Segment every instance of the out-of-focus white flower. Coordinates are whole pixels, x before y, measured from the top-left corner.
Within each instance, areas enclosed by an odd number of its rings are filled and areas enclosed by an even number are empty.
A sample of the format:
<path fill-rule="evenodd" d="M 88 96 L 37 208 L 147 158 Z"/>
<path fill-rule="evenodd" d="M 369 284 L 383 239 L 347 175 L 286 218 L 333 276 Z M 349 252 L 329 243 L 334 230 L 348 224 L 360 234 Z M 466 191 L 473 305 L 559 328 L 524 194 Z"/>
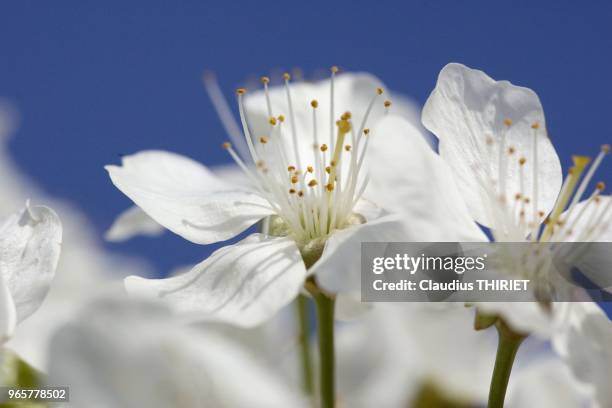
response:
<path fill-rule="evenodd" d="M 21 322 L 37 310 L 45 298 L 55 274 L 61 249 L 62 235 L 62 225 L 59 217 L 52 209 L 42 206 L 30 206 L 28 199 L 35 195 L 28 195 L 22 178 L 5 152 L 5 146 L 16 126 L 17 116 L 13 107 L 6 102 L 0 100 L 0 178 L 0 214 L 9 214 L 26 202 L 25 208 L 5 218 L 0 218 L 0 344 L 14 336 L 16 324 Z"/>
<path fill-rule="evenodd" d="M 472 327 L 474 316 L 458 304 L 413 304 L 381 304 L 360 320 L 343 325 L 337 332 L 338 384 L 339 405 L 343 407 L 361 407 L 382 406 L 386 407 L 431 406 L 468 407 L 485 405 L 496 351 L 495 333 L 475 331 Z M 581 407 L 588 398 L 559 358 L 536 339 L 527 339 L 519 353 L 520 357 L 510 382 L 506 407 L 536 406 L 541 407 Z"/>
<path fill-rule="evenodd" d="M 136 235 L 151 236 L 159 236 L 164 232 L 164 228 L 150 217 L 138 207 L 132 206 L 120 214 L 105 234 L 105 240 L 112 242 L 119 242 L 124 241 Z"/>
<path fill-rule="evenodd" d="M 59 217 L 52 209 L 42 206 L 32 206 L 27 202 L 25 208 L 6 218 L 0 222 L 0 345 L 13 336 L 16 325 L 28 317 L 38 309 L 47 294 L 55 273 L 59 258 L 62 238 L 62 227 Z"/>
<path fill-rule="evenodd" d="M 78 319 L 59 330 L 52 342 L 49 379 L 52 384 L 63 384 L 71 387 L 71 403 L 77 406 L 119 408 L 148 407 L 152 408 L 213 406 L 244 407 L 307 407 L 306 402 L 299 392 L 287 385 L 281 376 L 238 344 L 213 330 L 190 328 L 180 324 L 175 316 L 164 306 L 147 301 L 112 299 L 97 301 L 86 308 Z"/>
<path fill-rule="evenodd" d="M 494 81 L 483 72 L 453 63 L 444 67 L 439 76 L 436 87 L 428 99 L 422 114 L 424 125 L 438 137 L 440 155 L 451 167 L 461 194 L 475 220 L 489 228 L 496 242 L 538 242 L 611 241 L 612 198 L 602 195 L 604 184 L 599 182 L 588 199 L 580 201 L 603 158 L 610 150 L 606 144 L 589 168 L 590 157 L 574 156 L 574 165 L 563 182 L 559 159 L 547 135 L 543 110 L 537 95 L 530 89 L 516 86 L 507 81 Z M 545 269 L 533 267 L 538 262 L 524 262 L 524 267 L 501 268 L 498 272 L 509 273 L 524 279 L 530 279 L 545 300 L 567 299 L 576 293 L 576 286 L 568 283 L 560 273 L 553 273 L 554 268 Z M 487 310 L 500 312 L 517 328 L 530 332 L 543 330 L 550 317 L 536 304 L 516 304 L 488 303 L 481 306 Z M 561 256 L 570 265 L 578 265 L 584 273 L 597 283 L 605 283 L 611 257 L 595 253 L 602 247 L 595 247 L 587 250 L 554 253 Z"/>
<path fill-rule="evenodd" d="M 598 306 L 592 303 L 584 302 L 574 304 L 569 308 L 563 329 L 553 340 L 553 344 L 558 352 L 565 360 L 577 379 L 592 393 L 595 402 L 592 406 L 602 408 L 612 406 L 612 391 L 608 380 L 612 374 L 612 351 L 609 346 L 612 342 L 612 326 L 608 318 Z"/>
<path fill-rule="evenodd" d="M 367 123 L 377 123 L 390 104 L 379 100 L 382 90 L 380 82 L 368 74 L 344 74 L 321 82 L 290 85 L 287 75 L 284 87 L 268 88 L 268 79 L 263 77 L 264 89 L 247 97 L 244 90 L 238 90 L 239 107 L 249 158 L 244 158 L 229 144 L 224 145 L 251 184 L 250 188 L 235 186 L 217 177 L 205 167 L 185 157 L 163 151 L 148 151 L 125 157 L 121 166 L 106 166 L 113 183 L 156 221 L 172 231 L 195 243 L 206 244 L 233 238 L 260 220 L 271 216 L 269 230 L 272 235 L 254 234 L 236 244 L 220 249 L 185 275 L 153 281 L 131 276 L 125 284 L 131 292 L 164 298 L 179 310 L 199 317 L 226 321 L 243 326 L 254 326 L 268 318 L 297 295 L 308 273 L 315 274 L 323 287 L 331 291 L 353 290 L 359 268 L 359 257 L 355 256 L 363 241 L 399 241 L 408 237 L 402 221 L 362 197 L 368 181 L 361 173 L 372 134 L 366 127 Z"/>
<path fill-rule="evenodd" d="M 17 122 L 15 110 L 7 103 L 0 103 L 0 191 L 0 214 L 8 214 L 20 206 L 29 198 L 36 202 L 44 202 L 53 208 L 61 220 L 61 254 L 51 286 L 38 310 L 18 325 L 11 339 L 5 346 L 14 351 L 24 360 L 37 369 L 45 371 L 47 366 L 47 343 L 54 330 L 78 312 L 83 304 L 100 292 L 124 290 L 119 278 L 135 273 L 146 275 L 148 270 L 143 263 L 131 258 L 112 255 L 103 249 L 94 229 L 78 209 L 46 194 L 22 171 L 12 158 L 7 147 Z M 23 230 L 28 227 L 24 223 Z"/>

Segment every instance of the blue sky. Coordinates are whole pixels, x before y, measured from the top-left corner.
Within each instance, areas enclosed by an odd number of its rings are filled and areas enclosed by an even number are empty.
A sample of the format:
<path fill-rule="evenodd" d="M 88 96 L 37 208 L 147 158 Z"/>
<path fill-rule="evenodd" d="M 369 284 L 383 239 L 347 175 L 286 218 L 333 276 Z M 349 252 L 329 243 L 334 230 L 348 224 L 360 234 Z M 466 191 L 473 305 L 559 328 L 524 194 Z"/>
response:
<path fill-rule="evenodd" d="M 257 2 L 251 1 L 199 2 L 125 1 L 91 2 L 83 1 L 61 2 L 4 1 L 0 7 L 0 96 L 14 102 L 23 118 L 11 148 L 21 167 L 51 193 L 79 204 L 90 217 L 101 234 L 119 212 L 129 206 L 129 200 L 111 185 L 102 165 L 119 162 L 119 155 L 154 148 L 178 151 L 211 165 L 228 161 L 219 145 L 227 138 L 200 84 L 202 70 L 215 70 L 227 94 L 250 77 L 298 67 L 310 75 L 335 64 L 349 70 L 373 71 L 392 89 L 409 95 L 422 104 L 434 85 L 439 69 L 452 60 L 485 70 L 492 76 L 532 88 L 539 94 L 545 109 L 549 131 L 565 166 L 573 153 L 596 154 L 600 144 L 612 141 L 609 119 L 612 106 L 612 23 L 612 2 L 526 1 L 421 1 L 395 2 Z M 139 238 L 124 244 L 107 244 L 112 251 L 141 255 L 156 265 L 160 274 L 175 265 L 197 262 L 211 251 L 167 233 L 162 239 Z M 601 169 L 599 177 L 612 186 L 610 160 Z"/>

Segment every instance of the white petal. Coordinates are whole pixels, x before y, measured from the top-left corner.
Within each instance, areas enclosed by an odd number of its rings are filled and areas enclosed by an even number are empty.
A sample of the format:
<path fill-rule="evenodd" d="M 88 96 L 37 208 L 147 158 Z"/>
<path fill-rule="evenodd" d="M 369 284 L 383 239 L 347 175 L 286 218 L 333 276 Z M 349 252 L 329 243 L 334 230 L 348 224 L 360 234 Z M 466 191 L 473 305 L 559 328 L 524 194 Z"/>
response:
<path fill-rule="evenodd" d="M 131 156 L 123 157 L 122 166 L 110 166 L 106 167 L 114 184 L 157 222 L 177 234 L 195 243 L 206 244 L 225 240 L 234 237 L 264 217 L 274 213 L 268 202 L 257 194 L 228 184 L 214 176 L 207 168 L 192 160 L 176 154 L 162 151 L 144 151 Z"/>
<path fill-rule="evenodd" d="M 384 207 L 402 215 L 411 234 L 409 240 L 418 242 L 441 241 L 486 241 L 486 237 L 469 214 L 463 198 L 459 193 L 451 171 L 446 164 L 428 145 L 419 131 L 406 120 L 394 115 L 390 115 L 378 123 L 373 131 L 368 160 L 370 161 L 370 183 L 367 196 Z"/>
<path fill-rule="evenodd" d="M 137 206 L 134 206 L 121 213 L 113 223 L 105 235 L 106 240 L 112 242 L 120 242 L 125 241 L 139 235 L 148 236 L 158 236 L 162 234 L 165 229 L 141 209 Z M 248 189 L 251 183 L 242 170 L 235 164 L 222 165 L 214 166 L 210 168 L 214 175 L 228 183 Z"/>
<path fill-rule="evenodd" d="M 63 236 L 60 260 L 51 287 L 40 308 L 31 316 L 19 324 L 12 339 L 7 346 L 35 368 L 43 372 L 47 372 L 49 356 L 49 341 L 58 327 L 73 319 L 91 299 L 102 293 L 125 293 L 121 277 L 132 275 L 146 276 L 153 273 L 142 260 L 130 257 L 114 255 L 103 249 L 97 232 L 82 213 L 73 207 L 54 202 L 53 207 L 62 219 Z"/>
<path fill-rule="evenodd" d="M 207 259 L 185 274 L 165 279 L 146 279 L 132 276 L 125 279 L 126 290 L 135 295 L 159 297 L 181 312 L 198 319 L 223 321 L 246 327 L 258 325 L 272 316 L 297 296 L 306 276 L 305 267 L 294 241 L 288 238 L 272 238 L 259 234 L 254 234 L 236 244 L 228 246 L 216 251 Z"/>
<path fill-rule="evenodd" d="M 407 337 L 413 337 L 414 347 L 411 358 L 417 361 L 421 366 L 418 371 L 425 382 L 429 379 L 450 397 L 460 401 L 477 402 L 486 399 L 497 344 L 495 333 L 477 331 L 473 330 L 474 310 L 457 303 L 405 303 L 392 305 L 398 309 L 395 319 L 398 324 L 403 324 Z"/>
<path fill-rule="evenodd" d="M 6 341 L 12 337 L 17 321 L 17 316 L 14 302 L 8 287 L 5 282 L 3 277 L 0 274 L 0 347 Z"/>
<path fill-rule="evenodd" d="M 365 407 L 375 406 L 404 407 L 413 406 L 423 385 L 433 386 L 445 396 L 455 401 L 476 405 L 486 398 L 493 363 L 495 358 L 496 340 L 494 333 L 476 332 L 473 328 L 473 312 L 459 304 L 389 303 L 377 304 L 365 318 L 341 325 L 337 331 L 337 346 L 339 381 L 339 397 L 347 402 L 346 406 Z"/>
<path fill-rule="evenodd" d="M 397 310 L 393 310 L 385 304 L 379 304 L 365 317 L 338 326 L 336 333 L 337 379 L 337 395 L 343 406 L 354 408 L 377 407 L 409 407 L 412 396 L 418 390 L 421 372 L 414 369 L 418 367 L 413 357 L 418 357 L 418 349 L 413 342 L 411 337 L 405 336 L 405 329 L 399 322 Z"/>
<path fill-rule="evenodd" d="M 62 236 L 62 228 L 60 220 L 54 211 L 49 208 L 41 206 L 28 207 L 9 217 L 0 227 L 0 273 L 4 279 L 15 304 L 18 322 L 26 318 L 39 308 L 48 291 L 58 263 Z"/>
<path fill-rule="evenodd" d="M 359 294 L 361 285 L 361 243 L 366 242 L 398 242 L 405 241 L 409 235 L 402 220 L 395 215 L 384 215 L 377 219 L 370 220 L 364 224 L 354 226 L 341 230 L 336 231 L 328 238 L 321 258 L 310 268 L 309 273 L 316 275 L 320 283 L 324 288 L 333 292 L 346 292 Z"/>
<path fill-rule="evenodd" d="M 280 376 L 232 341 L 211 330 L 197 330 L 179 325 L 172 314 L 157 305 L 146 302 L 104 301 L 91 305 L 76 322 L 61 329 L 52 341 L 51 348 L 50 381 L 71 387 L 71 403 L 77 406 L 93 406 L 102 408 L 121 407 L 178 408 L 207 407 L 305 407 L 300 395 L 289 388 Z"/>
<path fill-rule="evenodd" d="M 105 240 L 112 242 L 120 242 L 125 241 L 137 235 L 152 236 L 159 236 L 166 230 L 138 206 L 132 206 L 120 214 L 105 234 Z"/>
<path fill-rule="evenodd" d="M 251 188 L 252 183 L 241 168 L 234 163 L 229 163 L 231 164 L 215 165 L 210 167 L 210 171 L 217 177 L 222 180 L 233 185 L 242 187 L 247 189 Z"/>
<path fill-rule="evenodd" d="M 567 211 L 560 217 L 564 222 L 564 230 L 560 231 L 558 236 L 554 236 L 553 240 L 565 241 L 560 244 L 562 253 L 568 264 L 576 266 L 593 282 L 602 288 L 612 289 L 612 278 L 610 274 L 612 267 L 612 258 L 609 250 L 610 246 L 606 243 L 612 242 L 612 197 L 608 196 L 600 196 L 599 203 L 591 202 L 589 205 L 587 201 L 579 202 L 572 211 L 570 218 Z"/>
<path fill-rule="evenodd" d="M 296 131 L 298 144 L 303 166 L 314 163 L 313 148 L 313 135 L 314 131 L 311 102 L 315 98 L 320 105 L 317 109 L 317 132 L 319 143 L 330 144 L 330 131 L 336 138 L 336 131 L 335 122 L 341 114 L 347 111 L 351 112 L 355 126 L 359 127 L 372 98 L 376 95 L 376 89 L 383 86 L 379 79 L 367 73 L 344 73 L 336 76 L 334 84 L 334 116 L 330 122 L 330 88 L 331 84 L 329 79 L 315 82 L 291 82 L 291 88 L 292 106 L 295 118 Z M 254 136 L 266 135 L 270 132 L 269 119 L 264 91 L 249 93 L 245 98 L 245 106 L 251 132 Z M 288 141 L 288 161 L 294 161 L 293 151 L 290 113 L 284 86 L 275 86 L 270 88 L 270 97 L 273 115 L 277 116 L 281 114 L 287 118 L 284 127 L 284 136 Z M 380 99 L 371 111 L 367 124 L 369 126 L 377 121 L 384 114 L 383 99 Z"/>
<path fill-rule="evenodd" d="M 370 311 L 375 306 L 371 303 L 361 302 L 359 293 L 352 294 L 350 293 L 338 293 L 335 302 L 335 319 L 342 321 L 349 321 L 361 317 Z"/>
<path fill-rule="evenodd" d="M 412 125 L 413 125 L 426 141 L 429 146 L 435 146 L 437 139 L 431 133 L 426 130 L 421 121 L 422 109 L 421 105 L 411 98 L 404 95 L 399 95 L 394 93 L 392 97 L 392 107 L 389 113 L 404 118 Z"/>
<path fill-rule="evenodd" d="M 538 176 L 538 209 L 548 213 L 554 204 L 560 189 L 562 176 L 559 159 L 549 139 L 544 136 L 545 124 L 543 109 L 537 95 L 531 89 L 515 86 L 507 81 L 495 81 L 481 71 L 471 69 L 460 64 L 452 63 L 442 69 L 435 88 L 424 106 L 422 117 L 424 125 L 438 137 L 440 155 L 447 161 L 456 177 L 460 191 L 467 203 L 471 214 L 483 225 L 491 226 L 487 208 L 490 195 L 485 190 L 490 189 L 491 184 L 488 179 L 481 183 L 477 174 L 481 172 L 498 179 L 499 150 L 502 134 L 507 131 L 506 148 L 513 146 L 517 152 L 509 157 L 506 175 L 506 194 L 512 197 L 520 192 L 518 162 L 520 156 L 527 159 L 525 166 L 524 194 L 532 198 L 533 155 L 532 151 L 533 131 L 530 126 L 535 122 L 539 123 L 537 172 Z M 486 141 L 491 136 L 496 142 L 488 149 Z M 512 119 L 512 126 L 506 130 L 504 119 Z"/>
<path fill-rule="evenodd" d="M 477 304 L 478 309 L 489 314 L 496 314 L 502 316 L 510 327 L 514 330 L 518 332 L 534 334 L 542 338 L 548 339 L 552 335 L 553 329 L 553 319 L 550 313 L 543 309 L 541 305 L 535 302 L 481 302 Z M 553 310 L 556 304 L 552 303 Z"/>
<path fill-rule="evenodd" d="M 553 346 L 565 360 L 579 381 L 592 389 L 598 403 L 593 406 L 604 407 L 612 406 L 612 390 L 609 385 L 609 379 L 612 374 L 612 352 L 609 346 L 612 342 L 612 324 L 600 308 L 595 303 L 573 303 L 568 305 L 568 313 L 560 329 L 553 340 Z"/>
<path fill-rule="evenodd" d="M 587 406 L 583 403 L 586 396 L 581 396 L 581 389 L 573 378 L 567 366 L 557 359 L 547 358 L 534 358 L 532 363 L 518 372 L 510 382 L 505 405 L 510 408 L 520 408 L 528 406 L 542 408 L 573 408 Z"/>

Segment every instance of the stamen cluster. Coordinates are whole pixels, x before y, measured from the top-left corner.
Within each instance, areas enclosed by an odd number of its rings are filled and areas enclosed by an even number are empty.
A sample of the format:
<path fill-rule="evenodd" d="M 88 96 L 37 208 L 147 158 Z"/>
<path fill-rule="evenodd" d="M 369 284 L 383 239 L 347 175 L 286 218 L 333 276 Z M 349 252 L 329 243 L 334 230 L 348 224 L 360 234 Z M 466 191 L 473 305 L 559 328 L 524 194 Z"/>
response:
<path fill-rule="evenodd" d="M 245 110 L 244 97 L 247 89 L 241 88 L 236 91 L 244 137 L 248 148 L 249 156 L 246 161 L 241 158 L 230 143 L 224 143 L 224 147 L 274 209 L 286 225 L 287 229 L 297 242 L 305 244 L 315 239 L 325 238 L 333 231 L 364 220 L 353 215 L 353 208 L 362 195 L 368 183 L 368 177 L 360 177 L 370 138 L 370 131 L 365 127 L 370 113 L 376 101 L 383 93 L 382 88 L 377 88 L 357 129 L 354 125 L 352 114 L 347 111 L 336 117 L 334 102 L 334 82 L 338 69 L 332 66 L 330 84 L 330 113 L 329 134 L 319 134 L 317 110 L 321 109 L 318 99 L 311 100 L 309 108 L 312 113 L 312 134 L 301 134 L 296 124 L 290 74 L 285 73 L 283 77 L 288 113 L 273 112 L 268 86 L 270 81 L 268 77 L 261 77 L 264 90 L 268 120 L 268 132 L 263 135 L 252 135 Z M 312 154 L 304 151 L 304 146 L 308 146 Z M 390 102 L 385 100 L 384 107 L 389 108 Z"/>

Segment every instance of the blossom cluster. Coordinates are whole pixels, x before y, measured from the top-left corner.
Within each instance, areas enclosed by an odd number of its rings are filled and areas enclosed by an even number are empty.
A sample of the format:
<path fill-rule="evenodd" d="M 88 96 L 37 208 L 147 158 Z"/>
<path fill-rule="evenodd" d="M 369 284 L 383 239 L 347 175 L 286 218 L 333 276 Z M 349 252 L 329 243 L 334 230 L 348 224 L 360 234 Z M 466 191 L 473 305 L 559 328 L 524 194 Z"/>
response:
<path fill-rule="evenodd" d="M 541 100 L 533 90 L 493 79 L 483 72 L 454 62 L 444 67 L 419 116 L 408 99 L 392 93 L 372 74 L 342 72 L 334 66 L 328 79 L 312 82 L 295 80 L 286 72 L 277 85 L 264 76 L 258 89 L 236 89 L 237 121 L 213 77 L 206 74 L 203 81 L 230 139 L 221 146 L 233 162 L 230 166 L 208 167 L 191 158 L 169 151 L 147 150 L 122 157 L 120 164 L 105 166 L 112 183 L 135 204 L 119 216 L 106 234 L 107 241 L 120 242 L 137 235 L 157 236 L 167 230 L 195 244 L 208 245 L 236 238 L 193 266 L 156 278 L 136 263 L 111 256 L 90 236 L 94 234 L 75 209 L 38 192 L 12 165 L 3 147 L 8 137 L 0 135 L 0 167 L 8 181 L 0 181 L 0 209 L 10 215 L 0 220 L 0 373 L 3 385 L 31 388 L 53 385 L 70 387 L 71 406 L 122 407 L 419 407 L 478 406 L 599 407 L 612 406 L 607 379 L 612 370 L 612 324 L 589 295 L 555 274 L 545 273 L 533 257 L 518 253 L 491 273 L 534 282 L 536 302 L 457 304 L 367 303 L 360 301 L 361 244 L 368 242 L 492 242 L 574 243 L 568 251 L 553 245 L 569 269 L 576 268 L 605 291 L 612 257 L 592 242 L 612 242 L 612 200 L 596 173 L 611 147 L 604 143 L 594 157 L 574 156 L 564 178 L 561 161 L 549 136 Z M 31 204 L 29 199 L 51 203 L 54 208 Z M 4 112 L 0 120 L 8 123 L 10 116 Z M 109 274 L 121 268 L 121 277 Z"/>

